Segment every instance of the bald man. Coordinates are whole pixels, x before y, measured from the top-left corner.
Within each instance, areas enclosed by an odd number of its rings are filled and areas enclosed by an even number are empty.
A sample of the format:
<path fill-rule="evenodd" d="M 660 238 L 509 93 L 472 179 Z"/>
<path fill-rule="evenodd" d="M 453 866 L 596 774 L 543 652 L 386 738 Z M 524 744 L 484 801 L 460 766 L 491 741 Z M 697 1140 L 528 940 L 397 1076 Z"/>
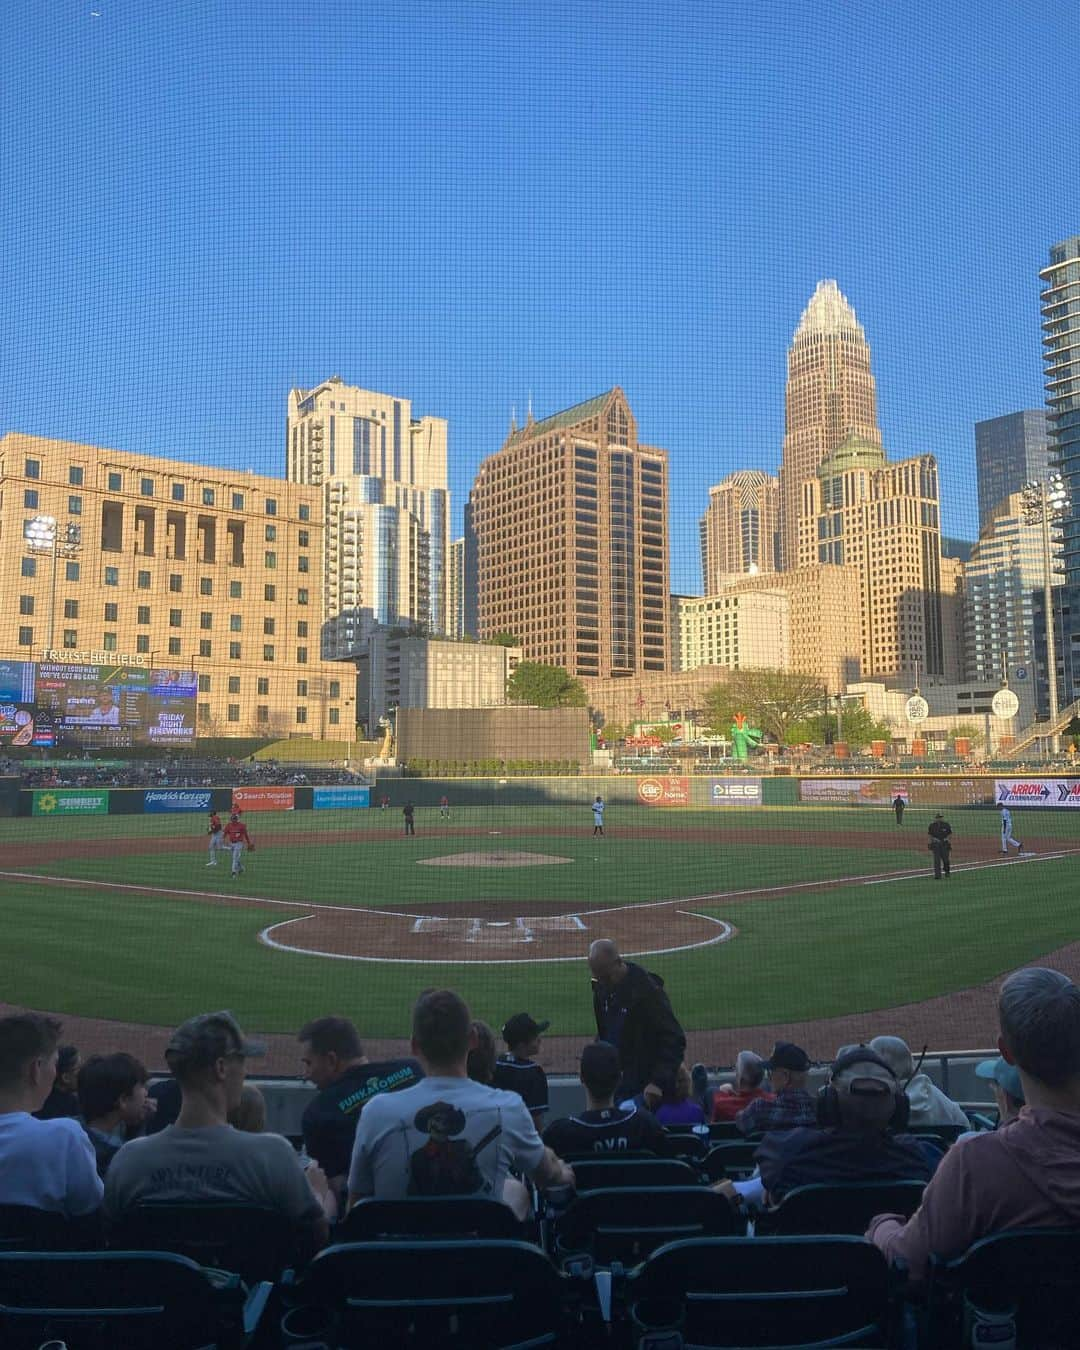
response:
<path fill-rule="evenodd" d="M 614 1045 L 618 1051 L 621 1079 L 614 1098 L 617 1103 L 640 1096 L 648 1108 L 654 1109 L 671 1088 L 684 1057 L 686 1042 L 684 1033 L 673 1012 L 661 978 L 632 962 L 623 959 L 614 940 L 600 938 L 591 944 L 588 955 L 598 1039 Z"/>

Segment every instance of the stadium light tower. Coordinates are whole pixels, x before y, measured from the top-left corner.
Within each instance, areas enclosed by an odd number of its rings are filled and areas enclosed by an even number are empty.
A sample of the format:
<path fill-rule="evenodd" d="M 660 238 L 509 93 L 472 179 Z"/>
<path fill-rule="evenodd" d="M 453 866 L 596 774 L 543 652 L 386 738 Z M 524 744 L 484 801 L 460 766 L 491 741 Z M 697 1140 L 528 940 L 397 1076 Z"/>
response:
<path fill-rule="evenodd" d="M 1069 499 L 1062 475 L 1052 471 L 1046 479 L 1027 483 L 1021 489 L 1024 520 L 1029 525 L 1042 524 L 1042 551 L 1048 687 L 1048 707 L 1050 724 L 1049 747 L 1051 754 L 1056 754 L 1058 747 L 1057 722 L 1059 714 L 1057 679 L 1057 658 L 1052 587 L 1054 566 L 1052 555 L 1052 527 L 1062 519 L 1069 506 Z"/>
<path fill-rule="evenodd" d="M 82 547 L 82 526 L 72 520 L 60 531 L 56 517 L 49 515 L 37 515 L 24 523 L 24 541 L 28 550 L 33 553 L 51 555 L 51 589 L 47 648 L 54 648 L 57 580 L 57 561 L 60 554 L 70 558 Z"/>

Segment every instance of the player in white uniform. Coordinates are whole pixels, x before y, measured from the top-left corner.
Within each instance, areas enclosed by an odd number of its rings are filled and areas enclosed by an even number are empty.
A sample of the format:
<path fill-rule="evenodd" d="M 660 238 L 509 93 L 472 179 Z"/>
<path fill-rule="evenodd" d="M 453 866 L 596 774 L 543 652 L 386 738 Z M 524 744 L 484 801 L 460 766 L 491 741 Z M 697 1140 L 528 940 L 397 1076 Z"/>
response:
<path fill-rule="evenodd" d="M 605 804 L 598 794 L 591 806 L 594 822 L 593 835 L 604 836 L 604 814 Z"/>
<path fill-rule="evenodd" d="M 1006 805 L 1001 805 L 1001 852 L 1007 856 L 1010 844 L 1015 847 L 1018 854 L 1023 852 L 1023 843 L 1013 838 L 1011 813 Z"/>

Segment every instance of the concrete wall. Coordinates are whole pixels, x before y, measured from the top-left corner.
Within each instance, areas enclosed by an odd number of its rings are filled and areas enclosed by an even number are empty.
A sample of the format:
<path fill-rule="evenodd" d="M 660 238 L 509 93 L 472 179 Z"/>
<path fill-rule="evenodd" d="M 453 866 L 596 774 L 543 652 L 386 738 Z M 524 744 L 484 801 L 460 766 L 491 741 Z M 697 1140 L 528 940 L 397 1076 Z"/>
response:
<path fill-rule="evenodd" d="M 590 760 L 590 724 L 587 708 L 542 709 L 516 706 L 494 708 L 442 709 L 400 708 L 397 714 L 397 758 L 404 762 L 416 758 L 467 763 L 484 759 L 571 761 L 584 765 Z"/>

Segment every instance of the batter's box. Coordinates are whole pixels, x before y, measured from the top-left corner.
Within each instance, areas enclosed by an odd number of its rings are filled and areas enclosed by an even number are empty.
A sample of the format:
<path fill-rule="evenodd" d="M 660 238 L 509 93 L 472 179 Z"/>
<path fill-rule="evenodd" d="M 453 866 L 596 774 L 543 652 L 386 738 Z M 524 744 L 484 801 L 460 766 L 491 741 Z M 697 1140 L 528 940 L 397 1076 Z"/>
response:
<path fill-rule="evenodd" d="M 586 925 L 577 915 L 550 915 L 533 918 L 521 917 L 504 920 L 492 920 L 481 917 L 459 918 L 424 916 L 415 919 L 411 931 L 415 934 L 437 936 L 449 942 L 461 942 L 495 948 L 505 948 L 531 942 L 545 933 L 584 931 Z"/>

